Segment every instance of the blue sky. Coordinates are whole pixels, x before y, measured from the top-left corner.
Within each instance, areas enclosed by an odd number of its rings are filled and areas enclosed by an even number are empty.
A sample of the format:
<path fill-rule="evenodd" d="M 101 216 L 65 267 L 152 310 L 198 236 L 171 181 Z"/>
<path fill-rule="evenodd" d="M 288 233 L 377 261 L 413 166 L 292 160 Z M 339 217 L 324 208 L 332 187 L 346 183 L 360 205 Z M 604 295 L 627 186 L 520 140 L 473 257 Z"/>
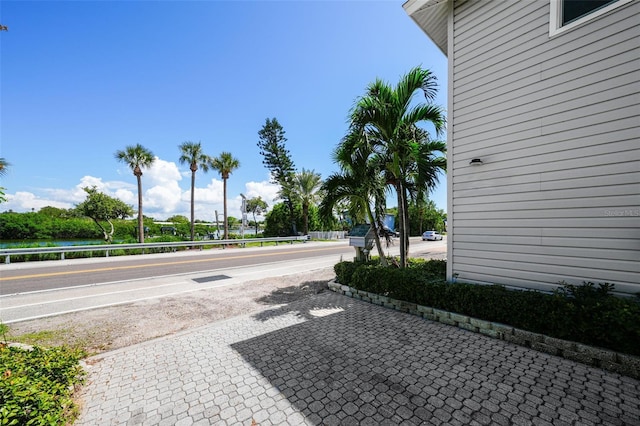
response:
<path fill-rule="evenodd" d="M 271 206 L 278 188 L 271 184 L 257 147 L 258 133 L 267 118 L 276 117 L 286 131 L 287 145 L 297 169 L 313 169 L 324 177 L 338 170 L 330 155 L 346 131 L 348 111 L 370 82 L 380 78 L 394 84 L 400 76 L 416 65 L 431 69 L 441 85 L 436 103 L 446 108 L 446 58 L 404 12 L 401 1 L 1 1 L 0 22 L 10 30 L 0 34 L 0 155 L 12 165 L 0 185 L 5 187 L 9 199 L 0 210 L 29 211 L 49 205 L 68 209 L 85 199 L 84 186 L 96 185 L 100 190 L 136 206 L 135 178 L 125 165 L 116 161 L 113 154 L 129 145 L 142 144 L 157 156 L 155 166 L 143 172 L 144 214 L 162 220 L 177 213 L 189 217 L 190 172 L 187 165 L 178 164 L 178 145 L 185 141 L 200 141 L 209 156 L 228 150 L 242 163 L 228 181 L 229 215 L 239 217 L 240 192 L 249 197 L 261 195 Z M 222 183 L 218 173 L 197 171 L 196 180 L 196 219 L 213 220 L 215 209 L 222 213 Z M 440 186 L 431 196 L 439 207 L 446 210 L 446 179 L 443 175 Z"/>

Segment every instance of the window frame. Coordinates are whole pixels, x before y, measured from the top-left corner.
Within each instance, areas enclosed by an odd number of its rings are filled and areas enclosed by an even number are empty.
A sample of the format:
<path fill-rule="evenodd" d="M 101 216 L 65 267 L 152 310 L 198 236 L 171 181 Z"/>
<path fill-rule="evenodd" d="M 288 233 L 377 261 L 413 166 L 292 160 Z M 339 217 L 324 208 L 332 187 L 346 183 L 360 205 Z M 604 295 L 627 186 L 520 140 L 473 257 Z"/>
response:
<path fill-rule="evenodd" d="M 550 0 L 550 11 L 549 38 L 573 29 L 610 12 L 633 1 L 634 0 L 618 0 L 564 25 L 562 25 L 562 7 L 564 0 Z"/>

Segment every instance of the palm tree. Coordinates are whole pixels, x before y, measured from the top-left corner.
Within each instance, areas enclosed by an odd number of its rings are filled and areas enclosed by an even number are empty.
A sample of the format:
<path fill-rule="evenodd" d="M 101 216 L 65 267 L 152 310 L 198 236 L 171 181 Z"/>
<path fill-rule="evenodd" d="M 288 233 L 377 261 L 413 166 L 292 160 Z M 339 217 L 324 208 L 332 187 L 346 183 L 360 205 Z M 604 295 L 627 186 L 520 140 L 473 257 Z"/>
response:
<path fill-rule="evenodd" d="M 435 209 L 435 204 L 429 198 L 429 194 L 435 187 L 439 181 L 440 173 L 446 173 L 447 160 L 446 159 L 446 142 L 437 140 L 430 140 L 428 133 L 422 129 L 416 129 L 416 134 L 417 150 L 416 161 L 412 166 L 406 178 L 405 184 L 411 199 L 415 206 L 422 212 L 424 209 L 431 210 Z M 423 231 L 421 223 L 418 229 L 420 233 Z M 422 222 L 422 215 L 420 215 L 420 221 Z"/>
<path fill-rule="evenodd" d="M 0 158 L 0 177 L 5 175 L 7 172 L 7 170 L 10 165 L 11 164 L 7 162 L 5 158 Z M 5 195 L 5 188 L 1 187 L 0 188 L 0 203 L 8 201 Z"/>
<path fill-rule="evenodd" d="M 189 141 L 184 141 L 179 147 L 181 154 L 179 161 L 182 164 L 189 164 L 191 172 L 191 198 L 190 202 L 191 212 L 191 222 L 190 227 L 191 241 L 195 240 L 194 225 L 195 218 L 194 215 L 194 210 L 195 202 L 194 198 L 195 192 L 195 180 L 196 172 L 199 167 L 205 172 L 209 171 L 210 157 L 203 152 L 200 142 L 196 143 Z"/>
<path fill-rule="evenodd" d="M 386 183 L 398 192 L 401 187 L 404 191 L 403 195 L 404 205 L 403 210 L 398 209 L 399 222 L 404 217 L 403 223 L 406 231 L 405 248 L 405 254 L 408 258 L 409 226 L 408 209 L 409 199 L 415 201 L 426 197 L 430 191 L 434 189 L 439 180 L 440 172 L 446 172 L 446 158 L 443 154 L 447 152 L 445 142 L 430 140 L 428 132 L 414 125 L 400 131 L 400 138 L 406 142 L 401 147 L 401 151 L 398 159 L 395 152 L 382 151 L 377 160 L 382 163 L 378 166 L 384 170 Z M 401 211 L 405 213 L 401 217 Z M 399 171 L 394 172 L 394 168 Z"/>
<path fill-rule="evenodd" d="M 342 201 L 348 201 L 349 215 L 357 222 L 363 223 L 366 218 L 374 229 L 374 240 L 382 266 L 386 266 L 387 262 L 380 239 L 381 219 L 385 210 L 385 183 L 382 179 L 383 175 L 377 167 L 377 157 L 366 140 L 365 135 L 361 130 L 353 129 L 338 146 L 333 155 L 334 159 L 342 169 L 342 173 L 334 173 L 323 183 L 321 190 L 324 196 L 319 208 L 319 213 L 325 217 L 331 217 L 333 208 L 337 204 Z"/>
<path fill-rule="evenodd" d="M 319 198 L 319 189 L 322 183 L 321 175 L 312 170 L 307 170 L 303 168 L 302 172 L 295 174 L 293 181 L 293 190 L 294 198 L 301 203 L 303 209 L 304 227 L 303 231 L 304 235 L 308 235 L 309 228 L 308 224 L 309 208 L 311 204 L 315 204 Z"/>
<path fill-rule="evenodd" d="M 397 85 L 393 87 L 378 79 L 368 87 L 365 95 L 357 101 L 351 115 L 352 126 L 364 128 L 369 140 L 380 157 L 380 166 L 386 175 L 388 184 L 395 189 L 398 202 L 398 225 L 400 233 L 400 267 L 406 267 L 408 254 L 408 219 L 407 178 L 412 168 L 416 167 L 420 153 L 420 144 L 417 137 L 421 132 L 417 131 L 419 123 L 431 123 L 438 135 L 444 130 L 445 121 L 443 109 L 430 103 L 436 96 L 436 84 L 435 77 L 430 71 L 417 67 L 401 78 Z M 417 90 L 422 90 L 428 103 L 421 103 L 411 106 L 414 95 Z"/>
<path fill-rule="evenodd" d="M 233 157 L 231 153 L 227 152 L 222 152 L 219 157 L 213 158 L 211 160 L 210 166 L 219 172 L 223 180 L 224 212 L 224 239 L 228 239 L 228 231 L 227 208 L 227 181 L 231 173 L 240 166 L 239 160 Z"/>
<path fill-rule="evenodd" d="M 4 176 L 6 173 L 8 168 L 11 164 L 8 162 L 7 162 L 5 158 L 0 158 L 0 176 Z"/>
<path fill-rule="evenodd" d="M 137 180 L 138 194 L 138 234 L 140 243 L 144 243 L 143 207 L 141 178 L 143 173 L 141 168 L 149 168 L 153 163 L 155 159 L 152 152 L 144 147 L 140 144 L 136 144 L 135 146 L 128 146 L 123 150 L 116 151 L 115 156 L 117 160 L 126 164 L 132 171 Z"/>
<path fill-rule="evenodd" d="M 415 161 L 410 166 L 407 176 L 407 181 L 405 184 L 412 199 L 417 201 L 427 198 L 429 193 L 435 188 L 439 181 L 439 178 L 442 173 L 446 173 L 447 168 L 446 151 L 446 143 L 443 141 L 430 139 L 428 133 L 422 129 L 416 129 L 416 150 Z"/>

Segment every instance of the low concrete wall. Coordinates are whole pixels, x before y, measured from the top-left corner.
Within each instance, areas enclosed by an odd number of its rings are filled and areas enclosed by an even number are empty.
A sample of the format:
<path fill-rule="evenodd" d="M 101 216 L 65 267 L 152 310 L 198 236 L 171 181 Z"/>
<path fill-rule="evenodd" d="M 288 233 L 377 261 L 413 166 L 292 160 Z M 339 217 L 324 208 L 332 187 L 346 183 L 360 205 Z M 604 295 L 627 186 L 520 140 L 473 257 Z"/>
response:
<path fill-rule="evenodd" d="M 349 297 L 422 317 L 426 319 L 439 322 L 488 336 L 589 365 L 615 372 L 635 378 L 640 380 L 640 358 L 578 343 L 559 339 L 519 329 L 506 325 L 478 319 L 472 317 L 393 299 L 353 288 L 331 281 L 328 289 Z"/>

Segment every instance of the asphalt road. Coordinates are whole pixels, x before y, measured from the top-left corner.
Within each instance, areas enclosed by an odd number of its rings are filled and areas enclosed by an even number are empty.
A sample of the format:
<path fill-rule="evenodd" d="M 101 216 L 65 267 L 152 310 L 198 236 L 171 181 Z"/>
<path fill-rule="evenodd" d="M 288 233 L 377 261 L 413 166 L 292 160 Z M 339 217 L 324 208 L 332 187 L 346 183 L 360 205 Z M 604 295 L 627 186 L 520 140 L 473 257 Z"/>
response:
<path fill-rule="evenodd" d="M 277 262 L 290 261 L 321 256 L 348 256 L 347 259 L 353 256 L 354 249 L 348 246 L 348 242 L 343 240 L 339 242 L 315 243 L 300 243 L 258 248 L 246 248 L 195 250 L 157 254 L 88 259 L 76 259 L 3 265 L 0 266 L 0 295 L 5 295 L 70 287 L 99 284 L 117 281 L 140 279 L 227 269 Z"/>
<path fill-rule="evenodd" d="M 0 319 L 5 323 L 9 323 L 79 311 L 186 293 L 216 287 L 222 287 L 259 279 L 311 271 L 331 267 L 342 259 L 349 260 L 354 257 L 354 250 L 345 240 L 336 242 L 311 242 L 273 247 L 194 251 L 150 255 L 40 262 L 0 265 Z M 427 242 L 412 239 L 412 256 L 443 258 L 446 247 L 445 241 Z M 385 251 L 391 255 L 397 255 L 398 247 L 393 245 Z"/>

